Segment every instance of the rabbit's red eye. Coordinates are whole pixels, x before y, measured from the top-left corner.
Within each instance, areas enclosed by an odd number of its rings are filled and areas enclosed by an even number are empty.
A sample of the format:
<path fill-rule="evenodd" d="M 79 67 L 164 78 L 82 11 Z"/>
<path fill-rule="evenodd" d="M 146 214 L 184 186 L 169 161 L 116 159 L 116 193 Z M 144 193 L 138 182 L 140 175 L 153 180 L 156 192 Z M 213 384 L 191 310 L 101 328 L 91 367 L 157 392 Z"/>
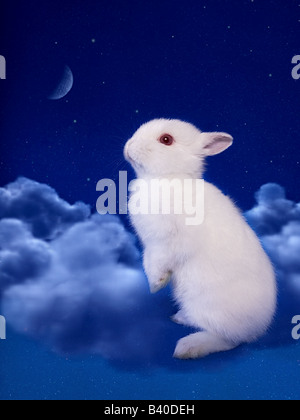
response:
<path fill-rule="evenodd" d="M 160 142 L 161 143 L 167 146 L 169 146 L 173 145 L 174 141 L 174 140 L 172 136 L 168 134 L 163 134 L 165 135 L 161 136 L 159 140 Z"/>

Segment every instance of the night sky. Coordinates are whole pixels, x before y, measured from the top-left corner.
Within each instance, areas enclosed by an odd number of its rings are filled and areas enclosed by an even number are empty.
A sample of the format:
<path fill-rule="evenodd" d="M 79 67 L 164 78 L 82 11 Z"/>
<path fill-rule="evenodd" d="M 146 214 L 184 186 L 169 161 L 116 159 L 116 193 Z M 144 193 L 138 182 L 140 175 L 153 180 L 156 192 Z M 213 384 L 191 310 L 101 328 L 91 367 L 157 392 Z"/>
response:
<path fill-rule="evenodd" d="M 227 152 L 209 160 L 206 178 L 232 197 L 244 213 L 255 205 L 255 193 L 266 183 L 276 183 L 283 187 L 289 200 L 295 204 L 300 201 L 299 183 L 300 167 L 300 120 L 299 115 L 300 81 L 292 78 L 292 58 L 300 53 L 300 2 L 292 0 L 98 0 L 66 0 L 1 2 L 0 33 L 0 55 L 5 56 L 7 64 L 7 80 L 0 80 L 0 187 L 4 187 L 21 176 L 51 187 L 63 199 L 72 204 L 81 200 L 94 210 L 98 196 L 96 182 L 103 178 L 117 179 L 120 170 L 128 170 L 132 179 L 133 173 L 122 157 L 124 144 L 142 123 L 155 118 L 176 118 L 188 121 L 205 131 L 226 131 L 234 136 L 235 143 Z M 0 399 L 119 399 L 123 398 L 218 399 L 300 399 L 300 347 L 296 343 L 265 338 L 265 343 L 239 349 L 231 354 L 213 356 L 207 361 L 187 362 L 172 362 L 170 353 L 165 353 L 160 362 L 156 352 L 138 363 L 88 351 L 72 357 L 71 350 L 55 352 L 54 345 L 19 334 L 9 326 L 7 341 L 0 341 Z M 57 101 L 47 99 L 61 79 L 65 66 L 69 66 L 74 76 L 74 86 L 68 95 Z M 130 267 L 136 264 L 131 258 L 135 251 L 123 258 Z M 285 319 L 283 329 L 290 330 L 291 311 Z M 184 332 L 176 327 L 169 336 L 183 336 Z M 285 223 L 299 219 L 288 214 Z M 40 240 L 50 240 L 41 234 L 34 234 Z M 53 245 L 55 252 L 63 245 L 58 242 Z M 122 222 L 130 229 L 127 218 L 122 216 Z M 286 300 L 281 313 L 291 305 Z M 300 267 L 292 268 L 300 277 Z M 286 267 L 280 267 L 280 280 Z M 157 308 L 161 298 L 154 298 Z M 270 252 L 277 263 L 277 254 Z M 140 296 L 148 303 L 143 291 Z M 172 308 L 168 306 L 164 318 Z M 39 197 L 45 196 L 42 188 Z M 169 299 L 164 294 L 161 301 Z"/>

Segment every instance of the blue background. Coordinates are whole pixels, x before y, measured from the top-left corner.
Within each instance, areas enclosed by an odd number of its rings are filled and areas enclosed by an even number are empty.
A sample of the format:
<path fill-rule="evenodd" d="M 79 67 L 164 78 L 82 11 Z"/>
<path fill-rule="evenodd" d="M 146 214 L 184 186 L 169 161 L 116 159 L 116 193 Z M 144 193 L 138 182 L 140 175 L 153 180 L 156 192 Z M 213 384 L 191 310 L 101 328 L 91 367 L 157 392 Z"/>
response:
<path fill-rule="evenodd" d="M 117 179 L 119 170 L 130 169 L 123 161 L 122 147 L 140 124 L 157 117 L 186 119 L 206 131 L 227 131 L 235 137 L 235 144 L 228 152 L 209 161 L 207 178 L 233 197 L 244 212 L 254 206 L 254 193 L 266 182 L 275 182 L 283 185 L 290 199 L 299 200 L 299 181 L 300 160 L 299 145 L 300 123 L 299 112 L 300 82 L 292 79 L 292 57 L 300 53 L 300 2 L 291 0 L 153 0 L 47 1 L 31 1 L 5 2 L 1 5 L 0 53 L 7 59 L 7 80 L 1 80 L 0 134 L 0 160 L 1 186 L 13 181 L 20 175 L 52 186 L 63 198 L 72 203 L 80 199 L 94 208 L 97 199 L 96 184 L 100 178 Z M 300 349 L 297 344 L 265 346 L 258 351 L 256 346 L 244 347 L 228 355 L 216 355 L 204 361 L 190 362 L 167 362 L 157 366 L 148 361 L 138 367 L 125 363 L 112 363 L 95 355 L 74 357 L 54 354 L 42 344 L 21 336 L 8 329 L 8 340 L 0 342 L 0 399 L 220 399 L 300 399 Z M 65 65 L 71 66 L 74 76 L 74 87 L 67 97 L 59 101 L 47 100 Z"/>

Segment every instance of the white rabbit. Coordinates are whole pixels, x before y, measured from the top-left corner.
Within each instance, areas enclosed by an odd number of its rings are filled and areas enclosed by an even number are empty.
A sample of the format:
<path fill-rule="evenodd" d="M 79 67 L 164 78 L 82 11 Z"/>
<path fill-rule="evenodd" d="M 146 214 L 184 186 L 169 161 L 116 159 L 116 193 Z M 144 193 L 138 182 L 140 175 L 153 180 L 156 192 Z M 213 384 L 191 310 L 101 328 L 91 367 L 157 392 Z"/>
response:
<path fill-rule="evenodd" d="M 156 292 L 172 280 L 175 298 L 181 310 L 173 317 L 173 321 L 201 330 L 180 340 L 173 356 L 183 359 L 204 357 L 213 353 L 230 350 L 242 344 L 255 341 L 267 331 L 273 319 L 276 308 L 277 292 L 274 270 L 258 239 L 232 201 L 214 186 L 205 182 L 204 191 L 204 222 L 196 226 L 187 226 L 185 214 L 131 214 L 132 223 L 144 246 L 144 266 L 152 292 Z M 143 125 L 126 144 L 124 154 L 135 170 L 138 178 L 148 184 L 154 179 L 201 179 L 203 175 L 205 158 L 222 152 L 232 145 L 234 139 L 226 133 L 203 133 L 192 125 L 178 120 L 157 119 Z M 131 210 L 133 196 L 128 203 Z M 144 199 L 149 199 L 145 192 Z M 195 186 L 193 196 L 197 193 Z"/>

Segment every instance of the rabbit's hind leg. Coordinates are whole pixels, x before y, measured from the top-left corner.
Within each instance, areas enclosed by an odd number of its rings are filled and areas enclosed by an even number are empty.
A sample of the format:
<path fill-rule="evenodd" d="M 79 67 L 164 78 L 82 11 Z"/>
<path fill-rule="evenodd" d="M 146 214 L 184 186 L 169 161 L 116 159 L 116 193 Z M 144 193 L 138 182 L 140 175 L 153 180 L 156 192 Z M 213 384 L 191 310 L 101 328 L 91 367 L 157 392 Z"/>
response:
<path fill-rule="evenodd" d="M 178 342 L 175 350 L 174 357 L 180 359 L 192 359 L 203 358 L 211 354 L 215 353 L 228 351 L 233 349 L 237 347 L 238 345 L 226 340 L 222 337 L 206 331 L 189 335 L 183 338 Z"/>

